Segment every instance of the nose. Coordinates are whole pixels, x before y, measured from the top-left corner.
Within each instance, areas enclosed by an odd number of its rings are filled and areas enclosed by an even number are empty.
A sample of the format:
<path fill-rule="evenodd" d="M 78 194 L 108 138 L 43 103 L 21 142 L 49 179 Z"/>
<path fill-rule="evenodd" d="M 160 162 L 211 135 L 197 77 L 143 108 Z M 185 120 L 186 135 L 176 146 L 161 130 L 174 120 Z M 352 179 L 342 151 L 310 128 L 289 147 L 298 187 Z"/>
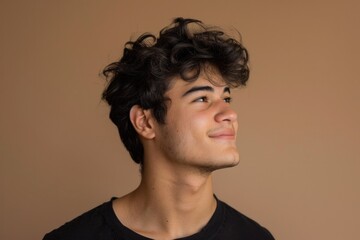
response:
<path fill-rule="evenodd" d="M 220 122 L 227 121 L 230 123 L 235 122 L 237 119 L 237 114 L 231 107 L 228 103 L 222 101 L 218 103 L 218 110 L 216 114 L 215 115 L 215 121 Z"/>

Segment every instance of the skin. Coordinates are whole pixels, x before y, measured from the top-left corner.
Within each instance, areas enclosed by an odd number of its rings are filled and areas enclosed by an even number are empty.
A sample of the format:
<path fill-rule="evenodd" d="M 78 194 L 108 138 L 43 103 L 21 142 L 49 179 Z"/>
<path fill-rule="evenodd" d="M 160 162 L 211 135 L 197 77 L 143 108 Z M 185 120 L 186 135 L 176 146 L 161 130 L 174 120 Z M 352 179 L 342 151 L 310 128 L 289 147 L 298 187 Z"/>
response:
<path fill-rule="evenodd" d="M 236 146 L 237 116 L 230 104 L 230 91 L 219 74 L 215 70 L 207 73 L 202 73 L 196 81 L 188 83 L 178 78 L 174 78 L 172 87 L 165 95 L 170 98 L 166 120 L 166 124 L 159 124 L 149 110 L 145 110 L 138 106 L 133 106 L 130 112 L 130 118 L 144 146 L 144 164 L 141 183 L 136 190 L 114 201 L 113 206 L 116 215 L 123 224 L 134 231 L 144 236 L 155 239 L 173 239 L 188 236 L 199 232 L 209 221 L 216 208 L 216 200 L 214 200 L 211 174 L 214 170 L 237 165 L 239 161 L 239 156 Z"/>

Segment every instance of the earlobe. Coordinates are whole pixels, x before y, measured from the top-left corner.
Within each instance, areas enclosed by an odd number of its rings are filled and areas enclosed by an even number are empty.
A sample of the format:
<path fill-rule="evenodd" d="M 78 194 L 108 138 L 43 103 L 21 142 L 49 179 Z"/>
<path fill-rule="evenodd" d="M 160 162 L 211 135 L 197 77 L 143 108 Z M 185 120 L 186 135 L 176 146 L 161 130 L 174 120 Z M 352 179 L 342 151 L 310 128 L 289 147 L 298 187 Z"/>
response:
<path fill-rule="evenodd" d="M 153 121 L 152 116 L 150 110 L 147 110 L 142 108 L 138 105 L 134 105 L 130 110 L 129 116 L 133 126 L 139 135 L 147 139 L 151 139 L 155 137 L 155 134 L 152 122 Z"/>

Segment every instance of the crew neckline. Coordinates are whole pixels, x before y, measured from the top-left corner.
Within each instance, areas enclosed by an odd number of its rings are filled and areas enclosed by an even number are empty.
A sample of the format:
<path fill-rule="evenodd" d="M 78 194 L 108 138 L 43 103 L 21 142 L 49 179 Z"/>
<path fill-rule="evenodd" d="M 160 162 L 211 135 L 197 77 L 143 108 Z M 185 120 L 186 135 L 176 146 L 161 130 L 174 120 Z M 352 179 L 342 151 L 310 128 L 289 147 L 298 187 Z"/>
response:
<path fill-rule="evenodd" d="M 222 202 L 214 195 L 216 200 L 217 205 L 215 210 L 213 214 L 207 224 L 198 232 L 186 237 L 178 238 L 175 240 L 192 240 L 211 239 L 212 236 L 215 236 L 222 226 L 224 221 L 224 210 Z M 117 197 L 113 197 L 106 205 L 105 217 L 111 227 L 112 231 L 114 232 L 116 236 L 120 237 L 125 237 L 132 240 L 154 240 L 144 236 L 130 229 L 121 223 L 120 219 L 118 219 L 113 208 L 113 201 L 117 199 Z"/>

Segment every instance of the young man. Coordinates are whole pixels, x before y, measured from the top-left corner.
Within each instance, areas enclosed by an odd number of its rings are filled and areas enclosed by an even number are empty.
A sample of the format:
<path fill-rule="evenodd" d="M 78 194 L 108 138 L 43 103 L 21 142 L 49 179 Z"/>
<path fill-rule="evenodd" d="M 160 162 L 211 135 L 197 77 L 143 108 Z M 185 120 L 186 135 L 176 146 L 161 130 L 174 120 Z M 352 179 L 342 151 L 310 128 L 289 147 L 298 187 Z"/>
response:
<path fill-rule="evenodd" d="M 265 240 L 274 239 L 267 230 L 218 199 L 213 194 L 211 173 L 215 170 L 238 165 L 239 157 L 236 145 L 237 115 L 231 107 L 231 89 L 245 84 L 249 76 L 247 51 L 239 42 L 220 31 L 206 26 L 197 20 L 177 18 L 171 25 L 161 31 L 158 38 L 149 34 L 142 35 L 134 42 L 127 42 L 123 56 L 118 62 L 110 64 L 103 72 L 110 80 L 102 96 L 111 106 L 110 118 L 117 126 L 122 140 L 134 161 L 140 164 L 142 177 L 139 187 L 132 192 L 120 198 L 115 198 L 84 214 L 45 236 L 46 240 L 56 239 L 60 240 L 87 239 L 116 240 L 175 239 L 191 240 L 200 239 L 229 240 L 233 239 L 254 240 Z"/>

